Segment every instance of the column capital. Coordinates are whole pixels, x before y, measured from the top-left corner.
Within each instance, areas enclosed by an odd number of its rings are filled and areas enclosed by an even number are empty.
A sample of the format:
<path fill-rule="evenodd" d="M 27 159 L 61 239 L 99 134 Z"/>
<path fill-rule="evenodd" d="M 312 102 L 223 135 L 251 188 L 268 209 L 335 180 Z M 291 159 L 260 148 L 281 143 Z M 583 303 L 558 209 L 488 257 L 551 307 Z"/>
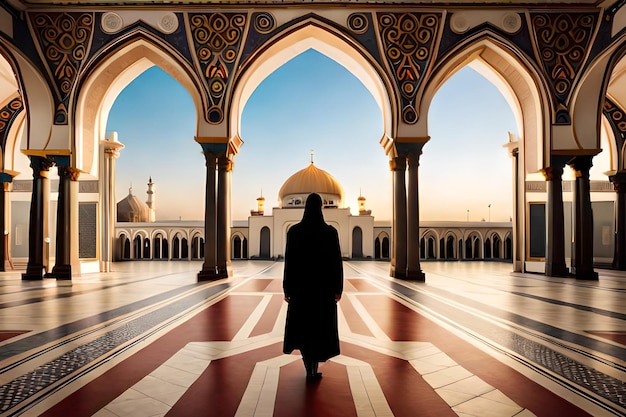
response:
<path fill-rule="evenodd" d="M 543 175 L 546 180 L 546 181 L 561 180 L 563 172 L 563 167 L 561 166 L 551 166 L 541 169 L 540 171 Z"/>
<path fill-rule="evenodd" d="M 613 184 L 615 191 L 619 193 L 626 193 L 626 171 L 619 171 L 614 174 L 609 176 L 609 179 Z"/>
<path fill-rule="evenodd" d="M 389 162 L 391 171 L 405 171 L 407 163 L 406 158 L 405 156 L 398 156 L 391 158 Z"/>
<path fill-rule="evenodd" d="M 58 171 L 59 177 L 62 177 L 70 180 L 71 181 L 77 181 L 79 176 L 81 172 L 80 170 L 72 167 L 64 166 L 58 166 Z"/>
<path fill-rule="evenodd" d="M 106 139 L 108 140 L 101 140 L 100 143 L 103 147 L 104 152 L 105 156 L 112 158 L 118 158 L 120 154 L 119 151 L 125 147 L 125 145 L 119 142 Z"/>
<path fill-rule="evenodd" d="M 220 170 L 224 170 L 228 172 L 232 171 L 234 165 L 234 161 L 226 155 L 220 155 L 218 158 L 218 167 Z"/>
<path fill-rule="evenodd" d="M 586 155 L 582 156 L 578 156 L 570 160 L 568 164 L 574 169 L 576 178 L 583 177 L 588 177 L 590 168 L 593 166 L 592 160 L 593 156 Z"/>
<path fill-rule="evenodd" d="M 30 165 L 33 170 L 33 178 L 39 178 L 46 177 L 49 170 L 53 165 L 54 167 L 54 162 L 44 157 L 40 156 L 29 156 L 31 162 Z"/>

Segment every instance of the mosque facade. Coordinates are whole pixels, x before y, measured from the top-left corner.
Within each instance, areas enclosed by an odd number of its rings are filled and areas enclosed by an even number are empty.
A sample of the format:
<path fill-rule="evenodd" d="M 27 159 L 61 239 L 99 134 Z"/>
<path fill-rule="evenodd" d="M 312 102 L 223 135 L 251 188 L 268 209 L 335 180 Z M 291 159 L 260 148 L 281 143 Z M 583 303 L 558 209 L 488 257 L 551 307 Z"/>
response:
<path fill-rule="evenodd" d="M 290 176 L 281 186 L 278 196 L 279 207 L 273 207 L 271 216 L 265 212 L 265 197 L 257 197 L 257 207 L 251 211 L 247 220 L 233 220 L 230 230 L 230 260 L 259 259 L 281 260 L 284 256 L 287 230 L 302 219 L 306 199 L 310 193 L 318 193 L 322 198 L 324 220 L 338 231 L 343 259 L 389 261 L 392 247 L 392 226 L 390 221 L 376 221 L 371 211 L 366 208 L 366 197 L 360 195 L 357 200 L 358 214 L 354 215 L 344 202 L 344 191 L 340 182 L 328 172 L 317 167 L 312 160 L 309 165 Z M 147 202 L 143 202 L 129 190 L 129 195 L 117 203 L 117 221 L 115 229 L 115 260 L 203 260 L 204 237 L 202 221 L 154 221 L 155 211 L 155 186 L 150 177 L 147 193 Z M 488 260 L 506 262 L 512 262 L 512 228 L 510 222 L 456 222 L 436 221 L 422 223 L 420 230 L 420 258 L 425 261 L 468 260 Z"/>

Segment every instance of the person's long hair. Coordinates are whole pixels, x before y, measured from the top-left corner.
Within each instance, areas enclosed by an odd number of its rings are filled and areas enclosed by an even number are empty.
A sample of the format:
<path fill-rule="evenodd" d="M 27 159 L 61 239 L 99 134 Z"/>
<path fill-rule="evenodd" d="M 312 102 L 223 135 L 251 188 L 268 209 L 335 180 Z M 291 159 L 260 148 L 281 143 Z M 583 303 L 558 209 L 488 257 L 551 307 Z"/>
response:
<path fill-rule="evenodd" d="M 307 198 L 305 205 L 305 209 L 302 221 L 306 223 L 324 223 L 324 220 L 322 212 L 322 200 L 319 194 L 315 193 L 311 193 Z"/>

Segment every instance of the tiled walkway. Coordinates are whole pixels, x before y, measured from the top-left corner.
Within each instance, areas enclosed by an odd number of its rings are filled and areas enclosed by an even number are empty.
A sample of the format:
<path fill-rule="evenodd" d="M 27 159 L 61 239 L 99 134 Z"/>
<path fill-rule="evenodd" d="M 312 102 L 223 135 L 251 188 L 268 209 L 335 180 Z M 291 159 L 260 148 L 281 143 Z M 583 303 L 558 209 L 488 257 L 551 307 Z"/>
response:
<path fill-rule="evenodd" d="M 253 261 L 233 263 L 234 278 L 210 283 L 195 282 L 201 263 L 174 262 L 114 263 L 115 273 L 78 276 L 70 283 L 51 280 L 23 282 L 18 272 L 0 273 L 0 415 L 87 416 L 328 416 L 438 416 L 617 416 L 626 414 L 626 273 L 601 270 L 598 282 L 511 273 L 511 265 L 494 263 L 423 263 L 427 278 L 425 285 L 389 279 L 387 262 L 345 262 L 345 294 L 339 305 L 341 355 L 321 365 L 322 380 L 307 383 L 299 355 L 282 355 L 282 335 L 287 305 L 282 301 L 282 263 Z"/>

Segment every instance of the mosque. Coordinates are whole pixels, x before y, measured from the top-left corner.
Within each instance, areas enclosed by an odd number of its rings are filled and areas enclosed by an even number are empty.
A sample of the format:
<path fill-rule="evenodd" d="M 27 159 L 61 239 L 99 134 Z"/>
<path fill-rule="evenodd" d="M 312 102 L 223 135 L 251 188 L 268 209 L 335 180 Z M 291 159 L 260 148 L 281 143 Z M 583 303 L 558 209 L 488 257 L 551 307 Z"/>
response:
<path fill-rule="evenodd" d="M 270 259 L 279 260 L 284 257 L 287 230 L 302 219 L 306 197 L 311 193 L 319 193 L 323 200 L 323 210 L 325 221 L 337 230 L 344 259 L 364 259 L 389 260 L 391 244 L 392 228 L 391 222 L 376 221 L 371 211 L 366 208 L 366 197 L 360 195 L 357 201 L 359 214 L 353 215 L 350 207 L 346 205 L 343 186 L 332 174 L 316 166 L 312 156 L 310 164 L 287 178 L 280 188 L 278 195 L 279 207 L 272 207 L 272 215 L 267 215 L 265 211 L 265 196 L 257 197 L 257 208 L 252 210 L 247 220 L 233 220 L 230 233 L 231 251 L 230 259 Z M 147 186 L 147 199 L 145 203 L 129 189 L 129 194 L 117 203 L 116 244 L 115 260 L 193 260 L 203 258 L 203 221 L 155 222 L 156 208 L 155 185 L 150 177 Z M 420 257 L 425 260 L 485 260 L 511 261 L 511 222 L 456 222 L 436 221 L 421 223 Z"/>
<path fill-rule="evenodd" d="M 626 415 L 626 122 L 626 0 L 240 0 L 4 0 L 0 2 L 0 183 L 0 362 L 0 414 L 45 416 L 303 416 L 320 417 L 398 416 L 616 417 Z M 310 48 L 336 61 L 361 81 L 380 109 L 382 129 L 378 144 L 389 163 L 392 211 L 390 224 L 378 223 L 362 195 L 354 214 L 332 169 L 312 162 L 283 181 L 278 205 L 269 216 L 262 196 L 246 220 L 231 219 L 232 169 L 242 146 L 241 114 L 258 86 L 285 63 Z M 427 222 L 420 218 L 419 159 L 439 137 L 428 118 L 437 94 L 456 72 L 469 65 L 497 88 L 513 112 L 517 136 L 504 140 L 512 175 L 512 222 Z M 115 163 L 124 145 L 105 131 L 111 108 L 122 90 L 153 65 L 163 69 L 187 90 L 194 105 L 195 131 L 187 138 L 205 158 L 204 215 L 197 222 L 157 221 L 158 181 L 148 180 L 146 198 L 136 185 L 120 202 L 115 194 Z M 300 356 L 281 351 L 287 310 L 282 283 L 284 247 L 286 230 L 302 217 L 302 203 L 311 191 L 323 195 L 325 219 L 339 232 L 344 260 L 344 290 L 337 309 L 342 354 L 323 364 L 324 380 L 306 382 Z M 449 122 L 460 126 L 463 115 L 449 111 Z M 425 262 L 498 259 L 505 262 Z"/>

